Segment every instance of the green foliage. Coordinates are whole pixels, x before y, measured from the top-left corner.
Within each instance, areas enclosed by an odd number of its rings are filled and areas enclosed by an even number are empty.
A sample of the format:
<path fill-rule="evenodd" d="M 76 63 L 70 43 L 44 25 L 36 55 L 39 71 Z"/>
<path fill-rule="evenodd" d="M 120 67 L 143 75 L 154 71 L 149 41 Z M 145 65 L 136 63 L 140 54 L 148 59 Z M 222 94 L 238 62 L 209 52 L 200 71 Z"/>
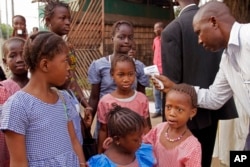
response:
<path fill-rule="evenodd" d="M 11 36 L 13 29 L 10 25 L 4 24 L 0 24 L 0 30 L 1 28 L 0 33 L 0 37 L 6 39 L 10 36 Z"/>
<path fill-rule="evenodd" d="M 176 6 L 178 7 L 174 7 L 175 18 L 178 17 L 179 14 L 181 10 L 180 6 Z"/>

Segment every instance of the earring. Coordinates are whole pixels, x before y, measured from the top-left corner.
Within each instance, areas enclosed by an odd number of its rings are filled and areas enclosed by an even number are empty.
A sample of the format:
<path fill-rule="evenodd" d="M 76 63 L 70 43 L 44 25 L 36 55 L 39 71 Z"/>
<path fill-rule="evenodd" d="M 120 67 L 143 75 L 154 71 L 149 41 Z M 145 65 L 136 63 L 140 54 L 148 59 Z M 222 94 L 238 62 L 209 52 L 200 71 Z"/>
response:
<path fill-rule="evenodd" d="M 118 142 L 116 142 L 116 145 L 119 146 L 121 144 Z"/>
<path fill-rule="evenodd" d="M 190 121 L 192 121 L 192 117 L 190 117 Z"/>

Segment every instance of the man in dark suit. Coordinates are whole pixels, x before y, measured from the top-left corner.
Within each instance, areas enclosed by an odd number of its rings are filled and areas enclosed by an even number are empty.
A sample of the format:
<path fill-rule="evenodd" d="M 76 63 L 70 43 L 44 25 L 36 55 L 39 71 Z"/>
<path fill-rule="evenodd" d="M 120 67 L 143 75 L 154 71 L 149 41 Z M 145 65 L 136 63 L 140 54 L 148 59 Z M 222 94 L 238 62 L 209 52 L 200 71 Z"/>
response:
<path fill-rule="evenodd" d="M 185 83 L 199 86 L 202 88 L 208 88 L 213 82 L 219 67 L 222 51 L 218 52 L 207 52 L 202 46 L 198 44 L 198 36 L 194 32 L 192 24 L 193 18 L 199 7 L 194 2 L 198 0 L 177 0 L 182 10 L 181 11 L 178 17 L 165 27 L 161 35 L 162 60 L 163 74 L 170 78 L 170 79 L 176 83 Z M 197 114 L 193 119 L 189 121 L 188 125 L 193 134 L 197 137 L 201 144 L 202 148 L 202 167 L 210 167 L 211 165 L 212 156 L 216 135 L 218 120 L 221 119 L 231 119 L 237 117 L 237 112 L 232 98 L 220 109 L 216 112 L 211 110 L 203 109 L 199 108 Z"/>

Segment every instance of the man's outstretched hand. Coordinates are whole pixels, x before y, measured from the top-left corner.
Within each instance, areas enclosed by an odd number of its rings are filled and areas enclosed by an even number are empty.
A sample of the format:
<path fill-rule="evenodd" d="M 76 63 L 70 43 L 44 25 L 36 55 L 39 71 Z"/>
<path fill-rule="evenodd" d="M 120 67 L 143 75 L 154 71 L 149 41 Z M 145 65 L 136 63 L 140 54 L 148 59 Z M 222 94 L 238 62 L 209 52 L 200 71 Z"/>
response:
<path fill-rule="evenodd" d="M 163 92 L 167 93 L 167 92 L 176 84 L 167 77 L 163 75 L 155 75 L 153 76 L 159 80 L 163 83 L 164 87 L 163 89 L 160 89 L 160 86 L 156 79 L 153 78 L 153 77 L 151 78 L 154 85 L 156 89 L 157 89 Z"/>

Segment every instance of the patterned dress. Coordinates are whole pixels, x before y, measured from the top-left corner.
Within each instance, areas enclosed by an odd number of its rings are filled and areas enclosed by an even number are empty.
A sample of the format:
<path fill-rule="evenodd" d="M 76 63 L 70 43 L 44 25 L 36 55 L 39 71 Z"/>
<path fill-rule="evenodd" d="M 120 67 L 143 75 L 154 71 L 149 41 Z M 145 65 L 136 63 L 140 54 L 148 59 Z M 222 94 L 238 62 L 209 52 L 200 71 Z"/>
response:
<path fill-rule="evenodd" d="M 5 101 L 12 95 L 17 91 L 21 89 L 19 85 L 14 81 L 12 79 L 8 79 L 1 82 L 0 83 L 0 111 L 1 113 L 2 106 Z M 10 159 L 9 154 L 5 140 L 4 135 L 4 134 L 1 130 L 0 133 L 0 167 L 9 167 Z"/>
<path fill-rule="evenodd" d="M 57 102 L 53 104 L 46 103 L 35 97 L 21 90 L 10 97 L 4 105 L 0 114 L 0 118 L 1 122 L 0 127 L 1 130 L 5 130 L 7 129 L 23 135 L 25 135 L 26 150 L 29 167 L 46 167 L 44 166 L 53 167 L 75 167 L 79 166 L 78 158 L 77 157 L 73 150 L 70 138 L 68 131 L 67 123 L 72 120 L 75 111 L 74 110 L 69 98 L 64 91 L 61 96 L 65 99 L 59 98 Z M 64 103 L 66 103 L 67 108 L 64 108 Z"/>
<path fill-rule="evenodd" d="M 143 137 L 143 142 L 152 144 L 157 163 L 157 167 L 201 167 L 201 146 L 197 138 L 192 135 L 188 137 L 177 146 L 173 148 L 169 149 L 167 148 L 163 145 L 163 141 L 165 136 L 164 133 L 166 128 L 167 122 L 164 122 L 159 124 Z"/>
<path fill-rule="evenodd" d="M 97 117 L 98 121 L 104 124 L 107 124 L 107 120 L 106 119 L 107 115 L 112 108 L 113 108 L 112 104 L 115 103 L 123 107 L 126 107 L 134 111 L 144 118 L 145 119 L 147 119 L 149 116 L 149 104 L 148 100 L 146 96 L 140 92 L 134 91 L 134 95 L 128 98 L 124 99 L 115 98 L 115 97 L 110 94 L 108 94 L 102 97 L 102 99 L 100 99 L 97 110 Z"/>

